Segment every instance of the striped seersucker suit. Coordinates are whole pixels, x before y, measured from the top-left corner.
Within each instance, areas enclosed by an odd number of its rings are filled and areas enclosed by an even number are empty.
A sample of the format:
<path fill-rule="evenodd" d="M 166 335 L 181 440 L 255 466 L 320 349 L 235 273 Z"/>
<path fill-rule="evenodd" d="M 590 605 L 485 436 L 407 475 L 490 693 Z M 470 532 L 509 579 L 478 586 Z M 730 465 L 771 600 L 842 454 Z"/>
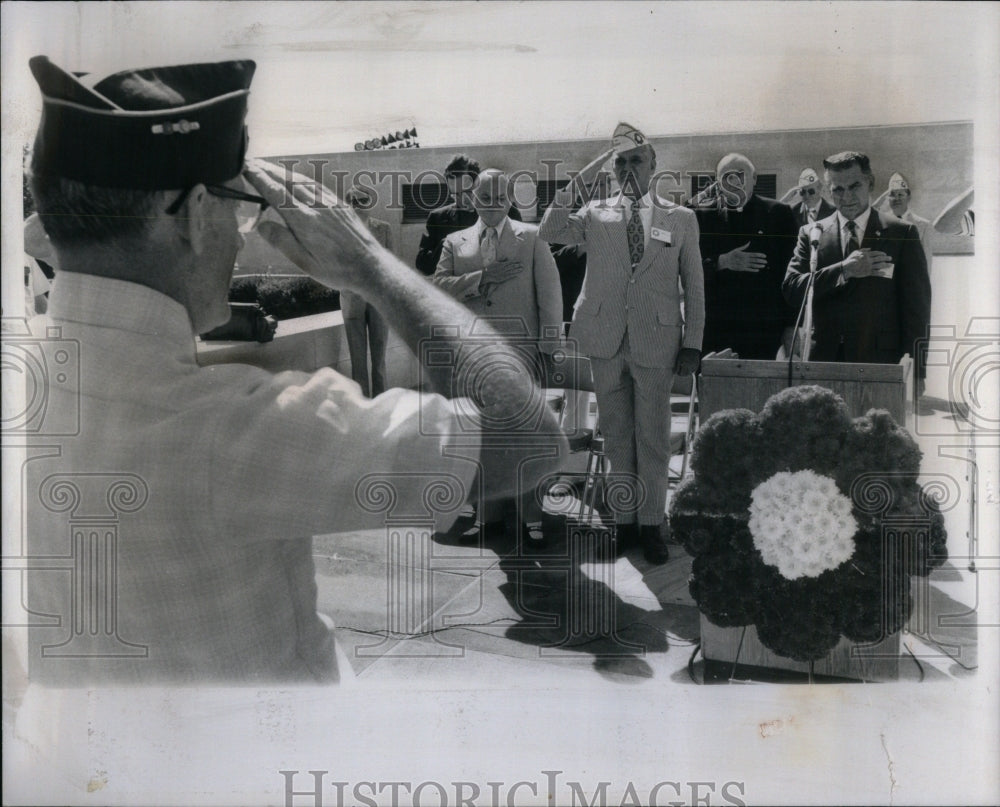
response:
<path fill-rule="evenodd" d="M 591 360 L 602 431 L 607 439 L 607 452 L 614 472 L 638 475 L 644 494 L 637 516 L 641 525 L 662 523 L 666 496 L 670 422 L 669 398 L 675 361 L 681 347 L 700 350 L 704 324 L 704 289 L 696 214 L 665 199 L 647 194 L 639 203 L 652 205 L 651 225 L 642 257 L 633 270 L 626 233 L 632 203 L 620 194 L 607 200 L 591 201 L 574 213 L 558 200 L 545 212 L 538 233 L 547 241 L 567 244 L 586 243 L 588 258 L 586 277 L 576 305 L 570 336 Z M 635 520 L 635 512 L 618 512 L 617 517 L 622 524 Z"/>

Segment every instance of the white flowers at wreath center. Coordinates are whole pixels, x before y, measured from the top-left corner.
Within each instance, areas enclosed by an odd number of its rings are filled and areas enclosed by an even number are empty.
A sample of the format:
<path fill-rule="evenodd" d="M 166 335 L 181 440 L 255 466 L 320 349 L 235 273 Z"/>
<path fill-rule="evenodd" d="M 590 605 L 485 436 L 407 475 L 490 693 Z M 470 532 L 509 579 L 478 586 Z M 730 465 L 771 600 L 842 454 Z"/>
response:
<path fill-rule="evenodd" d="M 803 577 L 815 577 L 844 563 L 853 555 L 855 548 L 854 538 L 858 525 L 852 514 L 850 500 L 839 491 L 834 480 L 810 470 L 779 472 L 757 486 L 752 493 L 749 524 L 754 543 L 766 564 L 775 566 L 783 577 L 793 580 Z"/>

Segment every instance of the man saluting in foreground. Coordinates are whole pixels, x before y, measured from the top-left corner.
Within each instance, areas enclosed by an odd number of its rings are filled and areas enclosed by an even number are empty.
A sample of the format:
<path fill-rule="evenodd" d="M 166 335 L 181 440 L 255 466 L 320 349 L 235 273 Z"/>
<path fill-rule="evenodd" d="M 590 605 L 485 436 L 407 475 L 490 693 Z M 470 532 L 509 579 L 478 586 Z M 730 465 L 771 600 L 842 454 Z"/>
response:
<path fill-rule="evenodd" d="M 29 634 L 31 680 L 61 684 L 227 681 L 337 681 L 339 674 L 332 633 L 318 613 L 310 535 L 385 526 L 381 498 L 390 497 L 397 513 L 425 513 L 439 530 L 452 523 L 462 500 L 482 490 L 487 499 L 515 494 L 496 481 L 510 477 L 495 470 L 550 452 L 526 465 L 527 485 L 553 470 L 566 446 L 539 390 L 517 353 L 496 336 L 494 373 L 476 375 L 441 358 L 455 355 L 473 323 L 473 315 L 383 249 L 353 211 L 316 183 L 261 162 L 245 167 L 247 101 L 255 63 L 236 61 L 124 71 L 89 86 L 40 56 L 30 61 L 45 102 L 31 162 L 31 193 L 61 263 L 47 319 L 35 324 L 41 335 L 57 327 L 61 338 L 79 347 L 79 372 L 48 377 L 46 424 L 54 450 L 27 465 L 28 555 L 76 558 L 75 578 L 57 568 L 26 571 L 30 611 L 59 618 L 40 622 Z M 420 341 L 435 336 L 434 365 L 423 368 L 437 388 L 464 400 L 397 389 L 369 401 L 354 382 L 332 371 L 271 373 L 243 365 L 197 366 L 194 337 L 228 320 L 227 292 L 243 234 L 266 206 L 278 214 L 259 231 L 321 284 L 359 293 L 389 319 L 419 356 Z M 92 527 L 69 534 L 67 519 L 109 512 L 122 512 L 118 538 Z M 520 450 L 492 437 L 519 427 L 510 424 L 531 423 L 532 439 L 514 439 Z M 375 493 L 365 481 L 383 480 Z"/>

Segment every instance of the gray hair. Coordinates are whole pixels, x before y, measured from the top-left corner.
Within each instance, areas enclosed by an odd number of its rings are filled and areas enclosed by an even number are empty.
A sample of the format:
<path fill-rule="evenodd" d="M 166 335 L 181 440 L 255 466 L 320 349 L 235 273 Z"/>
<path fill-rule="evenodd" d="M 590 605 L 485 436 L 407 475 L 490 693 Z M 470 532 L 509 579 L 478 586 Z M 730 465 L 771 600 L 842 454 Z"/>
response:
<path fill-rule="evenodd" d="M 157 209 L 162 203 L 162 191 L 111 188 L 89 185 L 57 176 L 32 173 L 29 179 L 30 190 L 41 221 L 54 246 L 61 248 L 100 245 L 109 246 L 116 242 L 142 239 L 148 232 L 151 220 L 155 218 Z"/>

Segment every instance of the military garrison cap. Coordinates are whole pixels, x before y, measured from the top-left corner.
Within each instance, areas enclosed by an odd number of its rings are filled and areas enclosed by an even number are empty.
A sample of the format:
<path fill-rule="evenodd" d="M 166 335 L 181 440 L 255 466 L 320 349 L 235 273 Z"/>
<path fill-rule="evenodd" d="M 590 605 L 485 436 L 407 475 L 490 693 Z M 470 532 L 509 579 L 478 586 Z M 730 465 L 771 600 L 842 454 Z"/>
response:
<path fill-rule="evenodd" d="M 36 56 L 28 63 L 43 95 L 43 111 L 34 146 L 31 169 L 36 173 L 54 175 L 96 186 L 142 190 L 160 190 L 189 187 L 197 183 L 218 184 L 236 177 L 241 171 L 247 147 L 246 116 L 249 89 L 256 63 L 248 60 L 183 65 L 118 72 L 93 84 L 81 80 L 86 74 L 70 74 L 50 62 L 46 56 Z"/>
<path fill-rule="evenodd" d="M 811 187 L 819 183 L 819 177 L 813 169 L 807 167 L 801 171 L 798 181 L 798 188 L 806 188 Z"/>
<path fill-rule="evenodd" d="M 646 144 L 647 140 L 644 134 L 630 124 L 622 122 L 617 125 L 614 131 L 612 139 L 613 148 L 616 154 L 620 154 L 639 147 Z"/>
<path fill-rule="evenodd" d="M 905 177 L 896 171 L 890 178 L 888 188 L 889 191 L 900 190 L 910 191 L 911 189 L 909 184 Z"/>

